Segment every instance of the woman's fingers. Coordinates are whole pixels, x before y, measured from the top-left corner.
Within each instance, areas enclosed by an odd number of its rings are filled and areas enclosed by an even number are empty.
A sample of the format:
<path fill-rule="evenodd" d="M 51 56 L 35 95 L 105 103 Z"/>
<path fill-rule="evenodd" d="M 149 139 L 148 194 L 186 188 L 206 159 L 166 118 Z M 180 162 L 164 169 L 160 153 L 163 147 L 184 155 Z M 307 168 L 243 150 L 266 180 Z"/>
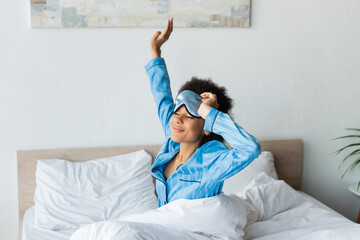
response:
<path fill-rule="evenodd" d="M 151 39 L 150 44 L 151 44 L 151 48 L 156 48 L 154 49 L 158 48 L 157 40 L 161 33 L 160 31 L 159 31 L 155 33 Z"/>
<path fill-rule="evenodd" d="M 157 31 L 153 36 L 151 39 L 151 46 L 152 52 L 154 52 L 153 56 L 159 56 L 160 54 L 160 49 L 163 44 L 168 40 L 173 29 L 173 18 L 169 18 L 171 19 L 168 19 L 166 26 L 163 32 Z"/>
<path fill-rule="evenodd" d="M 216 94 L 214 94 L 210 92 L 205 92 L 199 95 L 202 97 L 202 102 L 211 106 L 217 109 L 218 109 L 219 105 L 217 101 L 217 97 Z"/>
<path fill-rule="evenodd" d="M 199 95 L 204 98 L 216 97 L 216 95 L 210 92 L 205 92 Z"/>
<path fill-rule="evenodd" d="M 167 39 L 166 38 L 166 36 L 169 30 L 169 21 L 168 19 L 167 24 L 164 30 L 159 38 Z"/>
<path fill-rule="evenodd" d="M 153 41 L 156 40 L 161 33 L 160 31 L 157 31 L 153 36 L 151 40 Z"/>
<path fill-rule="evenodd" d="M 167 24 L 163 33 L 164 35 L 164 39 L 165 41 L 169 39 L 171 33 L 173 28 L 173 18 L 169 18 L 171 19 L 168 19 Z"/>
<path fill-rule="evenodd" d="M 168 21 L 168 26 L 169 24 L 167 34 L 166 35 L 166 39 L 170 39 L 169 38 L 173 30 L 173 18 L 170 18 Z"/>

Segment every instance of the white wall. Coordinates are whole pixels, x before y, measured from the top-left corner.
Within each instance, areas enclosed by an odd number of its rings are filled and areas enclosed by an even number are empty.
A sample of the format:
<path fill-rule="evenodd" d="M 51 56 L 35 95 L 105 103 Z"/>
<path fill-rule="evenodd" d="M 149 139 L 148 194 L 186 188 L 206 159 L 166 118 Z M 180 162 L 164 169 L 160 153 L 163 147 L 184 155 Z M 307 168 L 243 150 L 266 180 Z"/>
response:
<path fill-rule="evenodd" d="M 346 187 L 355 182 L 355 177 L 340 180 L 340 174 L 337 169 L 339 160 L 330 154 L 347 142 L 330 141 L 330 139 L 347 133 L 345 127 L 359 127 L 360 44 L 360 2 L 356 0 L 341 1 L 335 0 L 290 1 L 286 0 L 257 0 L 252 3 L 252 25 L 250 29 L 181 29 L 175 28 L 171 39 L 163 49 L 175 93 L 181 84 L 192 76 L 208 77 L 227 87 L 236 104 L 234 110 L 235 120 L 251 133 L 260 139 L 302 138 L 304 142 L 303 190 L 354 221 L 360 206 L 360 198 L 349 192 Z M 30 29 L 30 19 L 29 0 L 3 2 L 0 12 L 0 174 L 1 178 L 0 187 L 0 230 L 2 239 L 17 239 L 18 218 L 16 150 L 77 147 L 110 146 L 128 144 L 157 144 L 163 141 L 162 131 L 158 122 L 146 74 L 143 67 L 150 58 L 149 41 L 156 29 Z"/>

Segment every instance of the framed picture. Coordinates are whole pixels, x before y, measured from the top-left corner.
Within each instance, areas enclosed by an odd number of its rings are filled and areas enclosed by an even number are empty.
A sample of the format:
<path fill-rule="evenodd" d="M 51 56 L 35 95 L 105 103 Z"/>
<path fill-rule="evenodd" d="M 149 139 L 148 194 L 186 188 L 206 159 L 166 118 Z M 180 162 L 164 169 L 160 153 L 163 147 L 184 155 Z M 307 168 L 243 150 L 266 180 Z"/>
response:
<path fill-rule="evenodd" d="M 203 28 L 212 27 L 234 27 L 241 28 L 250 26 L 250 0 L 31 0 L 31 26 L 35 28 L 82 28 L 89 27 L 93 28 L 110 27 L 163 27 L 169 17 L 174 17 L 175 27 L 199 27 Z"/>

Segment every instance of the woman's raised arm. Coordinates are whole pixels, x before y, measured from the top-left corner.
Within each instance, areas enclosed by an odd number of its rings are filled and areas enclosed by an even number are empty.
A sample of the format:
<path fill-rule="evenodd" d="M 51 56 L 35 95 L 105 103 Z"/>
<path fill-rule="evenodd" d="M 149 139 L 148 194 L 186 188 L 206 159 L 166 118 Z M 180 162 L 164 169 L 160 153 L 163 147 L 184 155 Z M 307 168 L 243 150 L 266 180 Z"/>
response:
<path fill-rule="evenodd" d="M 151 39 L 151 51 L 153 59 L 152 59 L 146 64 L 145 68 L 150 81 L 150 85 L 151 89 L 157 108 L 159 118 L 166 138 L 171 135 L 169 124 L 170 119 L 173 113 L 174 103 L 170 87 L 170 81 L 166 66 L 165 61 L 161 56 L 161 46 L 168 40 L 173 29 L 173 18 L 168 20 L 168 21 L 164 31 L 163 32 L 157 31 Z"/>

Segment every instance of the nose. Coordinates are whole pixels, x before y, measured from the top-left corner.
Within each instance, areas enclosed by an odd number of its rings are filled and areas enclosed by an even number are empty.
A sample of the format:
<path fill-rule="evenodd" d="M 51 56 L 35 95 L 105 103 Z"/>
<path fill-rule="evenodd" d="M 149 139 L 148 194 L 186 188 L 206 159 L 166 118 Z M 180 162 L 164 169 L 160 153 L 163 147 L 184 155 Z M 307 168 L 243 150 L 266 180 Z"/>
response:
<path fill-rule="evenodd" d="M 175 115 L 174 113 L 173 117 L 175 122 L 178 123 L 182 123 L 183 121 L 182 117 L 179 115 Z"/>

